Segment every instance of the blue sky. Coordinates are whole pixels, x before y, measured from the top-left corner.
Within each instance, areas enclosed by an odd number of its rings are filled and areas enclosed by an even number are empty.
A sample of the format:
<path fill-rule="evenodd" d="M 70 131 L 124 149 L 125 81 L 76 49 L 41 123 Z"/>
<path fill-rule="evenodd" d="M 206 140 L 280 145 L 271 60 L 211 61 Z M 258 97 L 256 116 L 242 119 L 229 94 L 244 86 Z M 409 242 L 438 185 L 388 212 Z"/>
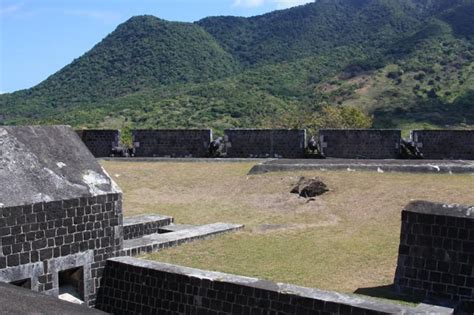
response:
<path fill-rule="evenodd" d="M 90 49 L 98 42 L 115 29 L 117 25 L 134 15 L 149 14 L 168 20 L 179 21 L 196 21 L 207 16 L 226 15 L 251 16 L 312 2 L 312 0 L 0 0 L 0 93 L 10 92 L 31 87 L 39 83 Z"/>

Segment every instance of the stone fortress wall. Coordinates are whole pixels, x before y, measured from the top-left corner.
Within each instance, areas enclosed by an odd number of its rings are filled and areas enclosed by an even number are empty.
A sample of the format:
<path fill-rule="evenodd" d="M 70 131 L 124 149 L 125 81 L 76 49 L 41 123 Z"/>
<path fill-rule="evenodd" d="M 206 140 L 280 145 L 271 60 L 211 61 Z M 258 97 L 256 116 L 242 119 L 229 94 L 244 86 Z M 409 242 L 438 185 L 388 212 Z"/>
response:
<path fill-rule="evenodd" d="M 421 314 L 413 308 L 380 301 L 370 298 L 356 297 L 338 293 L 271 282 L 259 279 L 201 270 L 128 257 L 120 257 L 108 260 L 102 286 L 97 301 L 97 308 L 108 313 L 119 314 L 278 314 L 360 314 L 364 315 L 375 314 Z"/>
<path fill-rule="evenodd" d="M 92 153 L 96 157 L 109 157 L 112 152 L 112 148 L 119 146 L 120 138 L 120 130 L 76 130 L 77 133 L 87 147 Z"/>
<path fill-rule="evenodd" d="M 423 299 L 439 302 L 450 302 L 467 301 L 474 302 L 474 205 L 469 206 L 449 205 L 419 201 L 410 203 L 402 212 L 401 231 L 398 262 L 395 278 L 395 286 L 398 292 Z"/>
<path fill-rule="evenodd" d="M 146 261 L 123 256 L 140 252 L 135 249 L 162 248 L 218 233 L 214 225 L 197 227 L 192 231 L 178 225 L 173 236 L 169 226 L 161 237 L 157 232 L 173 220 L 169 217 L 142 217 L 131 220 L 124 226 L 122 215 L 122 193 L 73 131 L 67 126 L 35 127 L 0 127 L 0 183 L 4 183 L 0 192 L 0 281 L 56 296 L 63 290 L 70 293 L 71 287 L 87 305 L 118 314 L 139 314 L 163 311 L 172 314 L 195 313 L 252 313 L 369 314 L 420 314 L 419 309 L 365 298 L 249 278 Z M 402 213 L 402 221 L 398 263 L 394 283 L 398 292 L 441 304 L 469 306 L 474 300 L 474 206 L 446 205 L 420 201 L 411 203 Z M 203 228 L 210 232 L 202 234 Z"/>
<path fill-rule="evenodd" d="M 424 155 L 425 159 L 468 159 L 466 160 L 474 159 L 474 130 L 415 130 L 411 132 L 411 138 L 413 142 Z"/>
<path fill-rule="evenodd" d="M 0 127 L 0 281 L 14 284 L 51 295 L 56 296 L 64 289 L 71 289 L 88 305 L 94 305 L 98 288 L 106 261 L 121 250 L 123 241 L 122 228 L 122 195 L 120 190 L 97 162 L 78 136 L 69 126 L 31 126 L 29 127 Z"/>
<path fill-rule="evenodd" d="M 322 154 L 327 157 L 334 158 L 379 159 L 395 159 L 399 157 L 400 153 L 401 130 L 380 130 L 344 129 L 324 129 L 319 131 L 319 138 Z"/>
<path fill-rule="evenodd" d="M 171 129 L 163 129 L 159 130 L 133 130 L 132 134 L 135 152 L 135 156 L 140 157 L 208 157 L 208 149 L 212 139 L 212 132 L 210 129 L 196 130 L 191 129 L 187 130 Z"/>
<path fill-rule="evenodd" d="M 308 157 L 308 141 L 305 130 L 266 129 L 229 129 L 224 132 L 223 143 L 223 154 L 219 157 L 236 158 L 301 158 Z M 322 155 L 330 158 L 371 159 L 396 159 L 400 157 L 402 139 L 400 130 L 354 129 L 321 129 L 317 138 Z M 211 130 L 174 130 L 134 130 L 133 135 L 135 157 L 170 157 L 175 158 L 192 157 L 197 158 L 210 157 L 209 146 L 213 139 Z M 409 142 L 416 146 L 426 159 L 457 159 L 474 160 L 474 130 L 416 130 L 411 132 Z M 119 131 L 86 130 L 78 132 L 95 157 L 106 157 L 111 156 L 112 143 L 118 143 Z"/>
<path fill-rule="evenodd" d="M 297 130 L 275 129 L 271 130 L 253 129 L 229 129 L 224 131 L 224 140 L 226 148 L 226 157 L 233 158 L 300 158 L 304 157 L 306 145 L 306 130 Z"/>

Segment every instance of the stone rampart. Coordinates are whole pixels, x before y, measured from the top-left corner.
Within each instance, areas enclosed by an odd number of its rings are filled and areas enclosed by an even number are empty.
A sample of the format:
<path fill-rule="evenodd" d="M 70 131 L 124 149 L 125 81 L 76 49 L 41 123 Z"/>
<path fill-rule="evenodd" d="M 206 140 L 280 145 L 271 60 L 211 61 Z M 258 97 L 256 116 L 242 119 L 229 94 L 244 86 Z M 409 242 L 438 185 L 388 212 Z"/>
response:
<path fill-rule="evenodd" d="M 423 155 L 425 159 L 457 159 L 474 160 L 474 130 L 415 130 L 411 132 L 411 137 L 413 142 Z"/>
<path fill-rule="evenodd" d="M 370 159 L 394 159 L 398 158 L 400 153 L 401 130 L 386 130 L 364 129 L 323 129 L 319 131 L 320 145 L 323 155 L 330 158 Z"/>
<path fill-rule="evenodd" d="M 304 157 L 306 144 L 306 130 L 297 130 L 275 129 L 271 130 L 257 129 L 230 129 L 225 131 L 226 156 L 230 158 L 300 158 Z"/>
<path fill-rule="evenodd" d="M 447 205 L 421 201 L 417 201 L 409 204 L 402 212 L 401 232 L 398 262 L 395 278 L 395 287 L 401 293 L 431 301 L 442 303 L 453 304 L 459 301 L 474 301 L 474 206 Z"/>
<path fill-rule="evenodd" d="M 162 129 L 160 130 L 133 130 L 132 132 L 135 151 L 135 156 L 140 157 L 207 157 L 209 152 L 209 147 L 212 137 L 212 131 L 209 129 L 196 130 Z"/>
<path fill-rule="evenodd" d="M 112 148 L 119 146 L 120 136 L 120 130 L 77 130 L 76 132 L 87 147 L 95 157 L 107 157 L 111 156 L 112 152 Z"/>

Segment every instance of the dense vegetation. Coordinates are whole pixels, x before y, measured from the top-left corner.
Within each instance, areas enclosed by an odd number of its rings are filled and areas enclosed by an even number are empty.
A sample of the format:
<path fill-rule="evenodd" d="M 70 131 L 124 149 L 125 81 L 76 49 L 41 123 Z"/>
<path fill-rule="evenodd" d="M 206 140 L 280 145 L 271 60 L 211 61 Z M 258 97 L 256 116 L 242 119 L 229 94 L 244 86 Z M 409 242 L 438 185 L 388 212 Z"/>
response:
<path fill-rule="evenodd" d="M 459 127 L 474 125 L 474 0 L 320 0 L 311 4 L 250 18 L 228 17 L 212 17 L 193 23 L 167 22 L 151 16 L 135 17 L 124 23 L 91 50 L 37 86 L 30 89 L 0 96 L 0 123 L 9 124 L 32 123 L 66 123 L 78 127 L 107 127 L 122 128 L 145 127 L 211 127 L 219 131 L 229 127 L 282 126 L 295 127 L 299 122 L 306 126 L 319 126 L 332 105 L 337 107 L 333 114 L 351 113 L 356 126 L 361 110 L 372 116 L 376 127 L 443 127 L 447 125 Z M 304 124 L 302 119 L 288 119 L 291 115 L 305 117 Z M 362 126 L 373 120 L 363 117 Z M 314 123 L 308 122 L 308 117 L 314 117 Z"/>

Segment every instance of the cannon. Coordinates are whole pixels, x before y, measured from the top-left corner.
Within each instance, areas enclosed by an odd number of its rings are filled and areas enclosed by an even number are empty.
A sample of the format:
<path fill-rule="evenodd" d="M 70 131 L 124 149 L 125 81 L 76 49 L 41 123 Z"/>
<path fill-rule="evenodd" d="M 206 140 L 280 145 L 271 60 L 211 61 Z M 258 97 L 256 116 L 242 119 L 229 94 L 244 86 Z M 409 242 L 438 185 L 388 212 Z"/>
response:
<path fill-rule="evenodd" d="M 417 147 L 411 142 L 403 139 L 401 140 L 400 149 L 400 158 L 403 159 L 423 159 L 423 155 Z"/>
<path fill-rule="evenodd" d="M 325 158 L 320 149 L 320 146 L 317 140 L 316 140 L 313 135 L 308 142 L 307 148 L 309 152 L 308 151 L 307 157 L 314 158 L 323 159 Z"/>
<path fill-rule="evenodd" d="M 112 146 L 111 155 L 113 157 L 132 157 L 135 155 L 134 148 L 130 148 L 123 146 L 114 146 L 113 148 Z"/>
<path fill-rule="evenodd" d="M 224 145 L 225 147 L 224 141 L 222 137 L 219 137 L 211 142 L 209 146 L 209 156 L 214 158 L 223 156 L 224 154 Z"/>
<path fill-rule="evenodd" d="M 311 152 L 312 153 L 316 152 L 314 151 L 319 151 L 319 149 L 318 142 L 314 139 L 316 138 L 312 137 L 311 138 L 308 142 L 308 148 Z"/>

